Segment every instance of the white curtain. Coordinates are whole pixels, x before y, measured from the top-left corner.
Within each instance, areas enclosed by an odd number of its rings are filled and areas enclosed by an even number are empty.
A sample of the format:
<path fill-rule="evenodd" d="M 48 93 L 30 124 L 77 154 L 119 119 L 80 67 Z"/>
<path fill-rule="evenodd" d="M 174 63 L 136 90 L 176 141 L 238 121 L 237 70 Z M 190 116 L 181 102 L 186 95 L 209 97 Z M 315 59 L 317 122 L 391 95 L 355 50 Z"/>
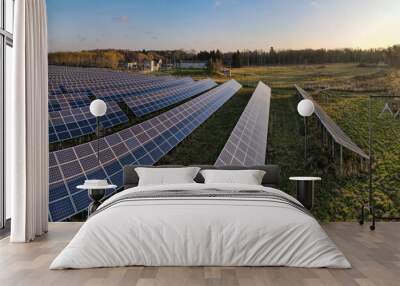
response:
<path fill-rule="evenodd" d="M 15 63 L 13 80 L 14 94 L 6 99 L 6 187 L 11 189 L 11 233 L 10 242 L 27 242 L 47 232 L 48 227 L 48 97 L 47 22 L 45 0 L 16 0 L 15 5 L 15 20 L 14 57 Z"/>

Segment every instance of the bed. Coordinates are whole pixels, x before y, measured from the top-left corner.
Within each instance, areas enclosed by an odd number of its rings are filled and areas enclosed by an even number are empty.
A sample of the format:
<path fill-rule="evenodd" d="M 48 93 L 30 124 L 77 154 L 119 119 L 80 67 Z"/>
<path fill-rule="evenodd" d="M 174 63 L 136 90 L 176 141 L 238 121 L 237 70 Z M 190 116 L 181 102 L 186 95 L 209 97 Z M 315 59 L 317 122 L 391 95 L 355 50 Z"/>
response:
<path fill-rule="evenodd" d="M 124 167 L 124 190 L 106 200 L 84 224 L 76 235 L 67 246 L 50 265 L 50 269 L 109 267 L 141 265 L 146 266 L 272 266 L 350 268 L 350 263 L 327 235 L 316 220 L 297 200 L 278 189 L 280 177 L 280 167 L 273 165 L 248 167 L 226 167 L 221 169 L 258 169 L 266 172 L 262 179 L 262 185 L 216 184 L 205 184 L 202 175 L 198 174 L 195 179 L 196 183 L 143 186 L 138 186 L 139 179 L 134 166 Z M 203 169 L 213 169 L 215 166 L 198 166 Z"/>

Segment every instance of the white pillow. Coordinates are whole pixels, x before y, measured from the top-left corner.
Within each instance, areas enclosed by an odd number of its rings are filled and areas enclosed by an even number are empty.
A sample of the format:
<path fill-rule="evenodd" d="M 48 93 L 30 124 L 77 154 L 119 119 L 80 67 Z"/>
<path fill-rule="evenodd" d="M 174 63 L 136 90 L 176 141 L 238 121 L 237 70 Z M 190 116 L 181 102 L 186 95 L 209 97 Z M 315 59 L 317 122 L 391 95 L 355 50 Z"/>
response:
<path fill-rule="evenodd" d="M 153 168 L 139 167 L 134 169 L 138 175 L 139 179 L 138 186 L 160 185 L 171 184 L 178 184 L 195 183 L 194 180 L 200 169 L 201 168 L 195 167 L 190 167 L 168 168 Z"/>
<path fill-rule="evenodd" d="M 203 170 L 199 173 L 203 176 L 205 180 L 205 184 L 220 183 L 233 184 L 261 185 L 264 176 L 266 172 L 259 170 L 221 170 L 210 169 L 206 170 Z"/>

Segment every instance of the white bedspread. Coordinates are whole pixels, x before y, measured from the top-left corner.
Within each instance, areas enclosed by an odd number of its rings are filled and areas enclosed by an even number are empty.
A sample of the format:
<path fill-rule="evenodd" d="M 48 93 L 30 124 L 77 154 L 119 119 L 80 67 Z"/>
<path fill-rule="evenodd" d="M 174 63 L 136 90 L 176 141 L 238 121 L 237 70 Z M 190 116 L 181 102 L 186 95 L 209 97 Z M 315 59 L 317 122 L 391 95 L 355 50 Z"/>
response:
<path fill-rule="evenodd" d="M 138 201 L 127 201 L 110 206 L 92 217 L 86 222 L 68 245 L 51 264 L 50 269 L 104 267 L 135 265 L 159 266 L 280 266 L 350 268 L 350 264 L 327 235 L 314 218 L 291 206 L 268 201 L 253 199 L 211 198 L 187 198 L 183 200 L 163 198 Z M 151 190 L 200 190 L 205 188 L 205 184 L 186 184 L 145 187 L 138 187 L 126 190 L 111 197 L 100 206 L 101 209 L 127 193 Z M 255 189 L 268 191 L 285 196 L 295 201 L 292 197 L 278 190 L 259 186 L 233 185 L 221 185 L 213 184 L 206 187 L 231 190 Z"/>

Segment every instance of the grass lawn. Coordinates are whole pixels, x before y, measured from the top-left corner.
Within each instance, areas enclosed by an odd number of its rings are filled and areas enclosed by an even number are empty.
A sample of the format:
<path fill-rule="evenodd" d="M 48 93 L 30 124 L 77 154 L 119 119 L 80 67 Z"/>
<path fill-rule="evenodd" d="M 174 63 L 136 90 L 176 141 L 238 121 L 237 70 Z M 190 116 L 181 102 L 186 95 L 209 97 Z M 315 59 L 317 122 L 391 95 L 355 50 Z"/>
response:
<path fill-rule="evenodd" d="M 236 124 L 248 101 L 254 89 L 250 88 L 243 88 L 238 92 L 216 112 L 205 122 L 175 148 L 161 159 L 156 165 L 169 164 L 180 164 L 184 165 L 197 164 L 209 164 L 213 165 L 229 137 L 231 132 Z"/>
<path fill-rule="evenodd" d="M 357 218 L 362 201 L 367 198 L 368 182 L 367 174 L 360 164 L 360 159 L 349 152 L 345 151 L 344 174 L 339 174 L 338 158 L 334 161 L 330 155 L 331 147 L 322 145 L 320 132 L 315 117 L 311 122 L 311 136 L 309 144 L 310 153 L 308 163 L 304 165 L 303 150 L 304 139 L 299 132 L 302 122 L 296 111 L 297 98 L 293 87 L 295 83 L 307 89 L 355 143 L 366 151 L 368 150 L 368 136 L 367 99 L 369 95 L 387 94 L 400 92 L 400 71 L 378 66 L 363 67 L 356 64 L 334 64 L 328 65 L 258 67 L 232 69 L 232 77 L 246 86 L 185 140 L 161 160 L 158 164 L 211 164 L 215 161 L 229 136 L 258 81 L 261 80 L 272 87 L 272 96 L 268 144 L 270 149 L 272 163 L 279 164 L 282 168 L 282 190 L 294 194 L 294 185 L 287 178 L 294 175 L 320 175 L 324 180 L 318 185 L 314 213 L 321 221 L 350 220 Z M 400 216 L 400 144 L 400 117 L 396 120 L 389 117 L 379 118 L 378 116 L 384 104 L 383 100 L 373 103 L 375 147 L 374 184 L 379 214 L 383 216 Z M 221 82 L 228 79 L 217 75 L 214 80 Z"/>

